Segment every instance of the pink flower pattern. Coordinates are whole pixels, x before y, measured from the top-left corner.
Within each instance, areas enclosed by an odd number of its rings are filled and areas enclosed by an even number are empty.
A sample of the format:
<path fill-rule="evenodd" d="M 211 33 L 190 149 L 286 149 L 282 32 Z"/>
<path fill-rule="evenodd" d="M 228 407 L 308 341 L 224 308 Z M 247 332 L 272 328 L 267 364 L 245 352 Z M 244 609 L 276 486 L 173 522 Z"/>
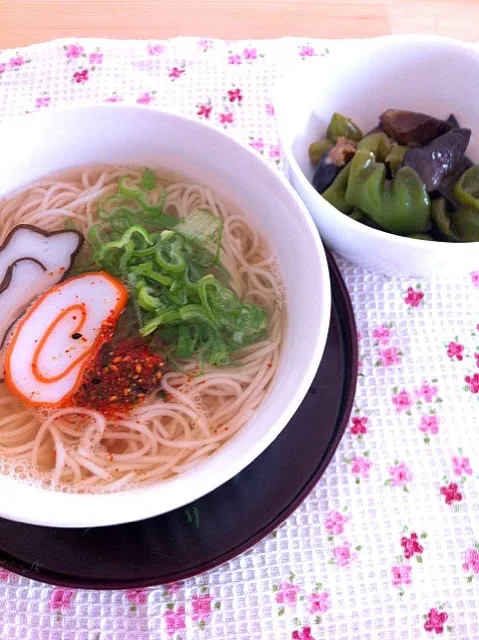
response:
<path fill-rule="evenodd" d="M 372 336 L 376 343 L 380 345 L 387 345 L 392 337 L 392 329 L 389 325 L 383 324 L 380 326 L 375 328 L 372 332 Z"/>
<path fill-rule="evenodd" d="M 462 567 L 465 572 L 471 572 L 476 575 L 479 574 L 479 550 L 476 548 L 471 548 L 466 551 L 464 562 Z"/>
<path fill-rule="evenodd" d="M 166 49 L 167 48 L 163 45 L 158 43 L 148 43 L 147 46 L 147 52 L 149 56 L 158 56 L 164 53 Z"/>
<path fill-rule="evenodd" d="M 83 69 L 82 71 L 78 71 L 73 74 L 73 80 L 78 84 L 84 84 L 89 78 L 89 70 L 87 69 Z"/>
<path fill-rule="evenodd" d="M 167 594 L 171 596 L 174 595 L 180 591 L 183 586 L 184 582 L 174 582 L 166 585 L 165 587 Z"/>
<path fill-rule="evenodd" d="M 442 634 L 444 630 L 444 625 L 448 618 L 448 614 L 445 612 L 441 612 L 436 608 L 431 608 L 426 617 L 426 621 L 424 625 L 424 629 L 428 632 L 433 632 L 433 631 L 437 634 Z"/>
<path fill-rule="evenodd" d="M 349 543 L 344 543 L 346 544 L 339 545 L 333 548 L 333 559 L 336 565 L 340 567 L 345 567 L 350 565 L 353 561 L 357 559 L 358 555 L 356 552 L 352 552 L 352 545 Z"/>
<path fill-rule="evenodd" d="M 413 308 L 417 307 L 423 302 L 424 294 L 423 292 L 412 287 L 408 287 L 404 301 L 406 304 Z"/>
<path fill-rule="evenodd" d="M 299 48 L 299 56 L 303 58 L 315 56 L 316 54 L 314 47 L 308 45 L 304 45 Z"/>
<path fill-rule="evenodd" d="M 400 363 L 402 354 L 397 347 L 388 347 L 379 351 L 379 359 L 378 364 L 385 367 L 391 366 Z"/>
<path fill-rule="evenodd" d="M 269 153 L 268 154 L 271 159 L 280 159 L 281 157 L 281 149 L 280 145 L 271 145 L 269 149 Z"/>
<path fill-rule="evenodd" d="M 269 103 L 267 103 L 265 107 L 266 116 L 267 115 L 273 117 L 275 116 L 275 109 L 273 104 Z"/>
<path fill-rule="evenodd" d="M 408 536 L 403 536 L 400 541 L 402 546 L 405 558 L 409 559 L 416 555 L 421 555 L 424 550 L 422 544 L 420 544 L 418 535 L 413 532 L 408 539 Z"/>
<path fill-rule="evenodd" d="M 308 612 L 311 614 L 324 613 L 329 610 L 330 606 L 329 597 L 329 593 L 325 591 L 321 592 L 314 592 L 310 595 L 307 598 L 309 604 L 308 608 Z"/>
<path fill-rule="evenodd" d="M 48 107 L 50 104 L 51 100 L 50 96 L 40 96 L 42 97 L 37 97 L 35 103 L 35 107 L 38 109 L 44 107 Z"/>
<path fill-rule="evenodd" d="M 210 119 L 210 116 L 213 109 L 212 105 L 208 104 L 199 104 L 197 108 L 197 116 L 201 118 Z"/>
<path fill-rule="evenodd" d="M 101 64 L 103 61 L 103 54 L 98 52 L 94 52 L 89 55 L 89 63 L 92 65 L 97 64 Z"/>
<path fill-rule="evenodd" d="M 419 426 L 419 430 L 426 434 L 430 433 L 432 435 L 438 434 L 439 428 L 439 419 L 437 415 L 433 414 L 425 414 L 427 415 L 422 415 L 420 421 Z"/>
<path fill-rule="evenodd" d="M 275 599 L 276 603 L 286 605 L 291 607 L 295 605 L 297 601 L 298 594 L 300 590 L 300 586 L 290 581 L 282 581 L 279 586 L 279 589 L 276 594 Z"/>
<path fill-rule="evenodd" d="M 65 49 L 65 54 L 68 59 L 78 59 L 84 52 L 84 47 L 80 45 L 76 44 L 70 44 L 72 45 L 68 45 Z"/>
<path fill-rule="evenodd" d="M 292 632 L 291 639 L 292 640 L 315 640 L 313 636 L 311 634 L 311 627 L 307 626 L 304 626 L 301 630 L 301 631 L 296 630 Z"/>
<path fill-rule="evenodd" d="M 351 434 L 361 436 L 367 434 L 368 419 L 366 416 L 358 417 L 360 416 L 355 416 L 350 420 L 352 421 Z"/>
<path fill-rule="evenodd" d="M 256 60 L 258 56 L 256 48 L 245 48 L 243 52 L 243 56 L 245 60 Z"/>
<path fill-rule="evenodd" d="M 186 624 L 185 620 L 186 616 L 185 605 L 180 605 L 175 609 L 169 609 L 163 614 L 163 618 L 165 622 L 166 629 L 166 633 L 171 636 L 178 632 L 186 629 Z"/>
<path fill-rule="evenodd" d="M 137 605 L 145 604 L 148 599 L 148 591 L 144 589 L 134 589 L 126 592 L 126 598 L 130 604 Z"/>
<path fill-rule="evenodd" d="M 173 67 L 170 71 L 168 75 L 168 76 L 172 81 L 177 79 L 181 77 L 185 72 L 185 69 L 176 67 Z"/>
<path fill-rule="evenodd" d="M 369 478 L 369 472 L 373 464 L 368 458 L 360 455 L 356 455 L 351 461 L 352 464 L 351 469 L 351 473 L 356 476 L 365 479 Z"/>
<path fill-rule="evenodd" d="M 467 385 L 467 389 L 473 394 L 477 394 L 479 391 L 479 373 L 475 373 L 471 376 L 469 375 L 465 377 L 465 381 Z"/>
<path fill-rule="evenodd" d="M 449 358 L 454 359 L 454 358 L 459 361 L 463 361 L 464 345 L 458 343 L 453 341 L 448 344 L 447 350 L 447 354 Z"/>
<path fill-rule="evenodd" d="M 75 592 L 71 589 L 59 588 L 54 588 L 51 593 L 50 598 L 50 609 L 53 611 L 59 611 L 61 612 L 69 608 Z"/>
<path fill-rule="evenodd" d="M 239 65 L 242 63 L 242 59 L 240 55 L 236 54 L 230 54 L 228 57 L 228 64 L 233 65 Z"/>
<path fill-rule="evenodd" d="M 412 479 L 412 475 L 409 469 L 405 463 L 402 462 L 397 464 L 389 469 L 390 479 L 390 483 L 392 487 L 400 487 L 404 488 Z"/>
<path fill-rule="evenodd" d="M 211 605 L 213 598 L 208 594 L 204 594 L 202 595 L 197 595 L 193 596 L 191 603 L 192 607 L 192 612 L 191 616 L 193 621 L 198 622 L 203 619 L 203 621 L 211 616 Z"/>
<path fill-rule="evenodd" d="M 412 584 L 412 577 L 411 575 L 412 569 L 411 565 L 401 564 L 392 567 L 392 585 L 395 587 L 407 586 Z"/>
<path fill-rule="evenodd" d="M 395 407 L 397 413 L 410 411 L 413 404 L 413 401 L 410 394 L 404 389 L 395 392 L 392 398 L 392 402 Z"/>
<path fill-rule="evenodd" d="M 231 124 L 234 122 L 234 118 L 233 113 L 229 112 L 224 112 L 219 114 L 219 122 L 224 125 Z"/>
<path fill-rule="evenodd" d="M 428 382 L 423 382 L 422 384 L 415 392 L 416 397 L 423 400 L 427 403 L 431 403 L 437 396 L 439 390 L 436 385 L 427 383 Z"/>
<path fill-rule="evenodd" d="M 464 496 L 460 492 L 457 483 L 449 483 L 448 485 L 440 488 L 440 494 L 444 497 L 446 505 L 451 505 L 457 502 L 461 502 Z"/>
<path fill-rule="evenodd" d="M 252 139 L 249 143 L 250 146 L 257 151 L 261 153 L 264 151 L 265 145 L 265 144 L 262 138 L 258 138 L 256 139 Z"/>
<path fill-rule="evenodd" d="M 349 521 L 349 517 L 337 511 L 330 511 L 328 515 L 325 523 L 325 527 L 327 532 L 333 535 L 338 535 L 343 533 L 344 529 L 344 524 Z"/>
<path fill-rule="evenodd" d="M 232 102 L 236 102 L 240 103 L 243 101 L 243 97 L 241 89 L 237 88 L 230 90 L 227 93 L 229 102 L 234 103 Z"/>
<path fill-rule="evenodd" d="M 153 94 L 149 92 L 145 92 L 138 97 L 136 102 L 139 104 L 145 105 L 149 105 L 154 99 L 154 95 Z"/>
<path fill-rule="evenodd" d="M 477 288 L 479 288 L 479 271 L 475 271 L 470 274 L 473 286 Z"/>
<path fill-rule="evenodd" d="M 454 474 L 459 476 L 468 475 L 472 475 L 472 470 L 470 464 L 469 457 L 465 457 L 453 456 L 452 458 L 453 468 Z"/>
<path fill-rule="evenodd" d="M 200 39 L 198 42 L 198 47 L 204 51 L 205 52 L 212 48 L 213 48 L 213 44 L 212 40 L 208 39 Z"/>

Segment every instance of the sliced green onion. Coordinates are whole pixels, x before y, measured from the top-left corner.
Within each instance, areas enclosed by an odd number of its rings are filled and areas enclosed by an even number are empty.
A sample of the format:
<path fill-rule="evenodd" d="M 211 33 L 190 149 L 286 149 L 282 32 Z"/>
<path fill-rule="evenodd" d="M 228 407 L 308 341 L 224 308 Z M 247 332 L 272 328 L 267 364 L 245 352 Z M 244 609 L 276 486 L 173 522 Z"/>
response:
<path fill-rule="evenodd" d="M 150 168 L 146 168 L 142 175 L 141 182 L 141 186 L 144 190 L 149 191 L 154 190 L 157 186 L 157 178 L 154 172 Z"/>

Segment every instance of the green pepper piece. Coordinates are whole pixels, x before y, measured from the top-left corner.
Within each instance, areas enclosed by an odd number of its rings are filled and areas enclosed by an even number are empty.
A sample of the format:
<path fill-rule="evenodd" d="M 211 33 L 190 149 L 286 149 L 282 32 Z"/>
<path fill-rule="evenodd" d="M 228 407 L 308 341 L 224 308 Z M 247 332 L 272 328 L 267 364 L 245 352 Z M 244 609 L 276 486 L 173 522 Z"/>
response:
<path fill-rule="evenodd" d="M 345 137 L 355 142 L 358 142 L 364 137 L 360 129 L 351 119 L 336 112 L 333 115 L 327 129 L 327 138 L 335 143 L 340 136 Z"/>
<path fill-rule="evenodd" d="M 333 142 L 327 139 L 322 140 L 313 142 L 309 147 L 308 152 L 311 161 L 313 165 L 317 165 L 319 162 L 322 156 L 334 146 Z"/>
<path fill-rule="evenodd" d="M 451 219 L 447 211 L 445 198 L 439 198 L 431 201 L 431 206 L 430 211 L 432 220 L 443 235 L 455 241 L 459 241 L 459 239 L 453 232 L 451 228 Z"/>
<path fill-rule="evenodd" d="M 340 211 L 346 214 L 349 214 L 353 208 L 346 200 L 346 192 L 351 166 L 351 162 L 349 162 L 341 171 L 330 186 L 320 195 Z"/>
<path fill-rule="evenodd" d="M 396 144 L 394 143 L 389 153 L 384 160 L 386 164 L 388 164 L 394 176 L 399 169 L 402 165 L 404 160 L 405 155 L 409 148 L 407 146 Z"/>
<path fill-rule="evenodd" d="M 391 182 L 386 180 L 386 167 L 384 163 L 376 162 L 375 155 L 371 152 L 364 149 L 357 151 L 352 161 L 346 193 L 346 200 L 350 205 L 358 207 L 384 229 L 393 233 L 404 235 L 427 232 L 431 228 L 430 215 L 430 200 L 423 184 L 416 172 L 408 167 L 402 167 Z"/>
<path fill-rule="evenodd" d="M 366 149 L 374 153 L 377 160 L 384 162 L 386 158 L 390 153 L 392 149 L 392 142 L 388 136 L 383 132 L 376 132 L 365 137 L 357 144 L 357 149 Z"/>
<path fill-rule="evenodd" d="M 454 195 L 458 202 L 472 208 L 479 210 L 479 165 L 474 165 L 465 171 L 461 176 L 454 187 Z"/>
<path fill-rule="evenodd" d="M 451 214 L 452 225 L 452 229 L 456 236 L 463 242 L 479 242 L 479 212 L 474 208 L 463 208 Z"/>
<path fill-rule="evenodd" d="M 364 214 L 359 208 L 355 207 L 351 213 L 349 215 L 350 218 L 356 221 L 360 222 L 365 218 Z"/>
<path fill-rule="evenodd" d="M 429 241 L 433 241 L 433 238 L 427 234 L 412 234 L 407 236 L 408 238 L 420 240 Z"/>

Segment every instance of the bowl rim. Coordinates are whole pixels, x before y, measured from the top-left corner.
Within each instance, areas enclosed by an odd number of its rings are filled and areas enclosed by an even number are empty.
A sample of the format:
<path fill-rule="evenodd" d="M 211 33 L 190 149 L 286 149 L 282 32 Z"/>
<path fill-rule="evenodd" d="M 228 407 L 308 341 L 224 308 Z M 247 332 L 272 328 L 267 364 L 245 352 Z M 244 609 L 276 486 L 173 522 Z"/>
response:
<path fill-rule="evenodd" d="M 405 247 L 418 248 L 426 241 L 419 239 L 406 237 L 380 230 L 364 225 L 344 214 L 322 197 L 315 189 L 299 165 L 293 152 L 290 144 L 285 141 L 289 138 L 285 133 L 285 120 L 282 97 L 287 93 L 291 93 L 291 84 L 295 85 L 300 88 L 310 83 L 311 68 L 289 74 L 274 86 L 272 93 L 272 100 L 274 105 L 278 130 L 282 149 L 289 167 L 306 191 L 309 197 L 313 198 L 333 216 L 342 216 L 342 223 L 348 232 L 355 233 L 359 231 L 366 239 L 383 240 L 386 236 L 392 242 L 397 242 Z M 385 35 L 363 40 L 356 41 L 357 47 L 357 56 L 360 60 L 362 54 L 375 49 L 379 46 L 384 49 L 393 44 L 406 44 L 416 43 L 442 45 L 461 51 L 466 51 L 474 53 L 479 57 L 479 49 L 477 44 L 465 42 L 457 39 L 433 34 L 420 34 L 411 33 Z M 439 251 L 449 252 L 454 257 L 464 251 L 464 245 L 474 247 L 478 242 L 463 243 L 441 242 L 435 242 Z M 320 67 L 332 63 L 341 64 L 340 60 L 344 55 L 344 51 L 336 50 L 310 62 L 311 66 Z"/>
<path fill-rule="evenodd" d="M 59 115 L 66 112 L 74 114 L 83 110 L 97 111 L 128 110 L 139 114 L 149 111 L 180 123 L 185 123 L 198 129 L 206 129 L 219 143 L 224 142 L 235 145 L 249 156 L 250 161 L 263 168 L 273 179 L 302 219 L 303 226 L 308 231 L 319 270 L 318 299 L 321 303 L 321 313 L 316 331 L 311 343 L 311 356 L 305 367 L 301 382 L 294 391 L 285 409 L 264 435 L 253 444 L 242 456 L 216 476 L 203 474 L 201 483 L 194 483 L 194 477 L 189 480 L 189 471 L 164 482 L 112 493 L 82 494 L 57 492 L 26 484 L 4 476 L 0 478 L 0 485 L 13 482 L 23 485 L 21 490 L 22 496 L 28 496 L 28 505 L 19 500 L 1 500 L 0 505 L 0 517 L 25 523 L 50 527 L 73 528 L 108 526 L 146 519 L 180 508 L 209 493 L 235 476 L 255 459 L 272 443 L 289 421 L 300 405 L 313 379 L 322 358 L 329 328 L 331 297 L 329 273 L 325 251 L 317 229 L 303 202 L 282 173 L 246 143 L 222 131 L 211 123 L 202 121 L 153 105 L 118 104 L 85 102 L 56 107 L 35 113 L 8 117 L 0 121 L 0 133 L 12 124 L 24 122 L 25 117 L 37 119 L 40 127 L 43 120 L 50 123 Z M 166 484 L 178 485 L 189 482 L 188 491 L 178 491 L 179 499 L 167 508 L 161 508 L 161 490 Z M 217 456 L 213 456 L 191 471 L 203 468 Z M 41 507 L 34 499 L 41 496 Z"/>

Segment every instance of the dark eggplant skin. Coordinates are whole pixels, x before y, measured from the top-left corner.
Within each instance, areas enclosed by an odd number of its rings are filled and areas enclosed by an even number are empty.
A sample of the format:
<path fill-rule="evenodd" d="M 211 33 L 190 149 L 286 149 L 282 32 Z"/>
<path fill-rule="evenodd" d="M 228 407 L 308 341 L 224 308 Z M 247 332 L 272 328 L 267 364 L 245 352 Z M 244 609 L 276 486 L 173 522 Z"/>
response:
<path fill-rule="evenodd" d="M 450 114 L 446 121 L 450 124 L 452 128 L 459 128 L 460 126 L 460 125 L 457 119 L 454 114 Z"/>
<path fill-rule="evenodd" d="M 328 161 L 328 153 L 324 153 L 315 169 L 312 182 L 314 188 L 320 193 L 326 190 L 332 183 L 341 170 L 342 168 Z"/>
<path fill-rule="evenodd" d="M 467 156 L 464 156 L 457 168 L 454 172 L 444 177 L 436 188 L 435 192 L 431 194 L 433 198 L 438 197 L 444 197 L 448 204 L 448 208 L 453 208 L 459 205 L 454 195 L 454 186 L 465 171 L 475 165 Z"/>
<path fill-rule="evenodd" d="M 410 111 L 394 109 L 388 109 L 380 115 L 380 121 L 385 132 L 392 138 L 401 145 L 416 146 L 421 146 L 446 133 L 453 128 L 453 124 L 445 120 L 440 120 L 429 115 Z"/>
<path fill-rule="evenodd" d="M 314 173 L 312 183 L 314 187 L 319 193 L 323 193 L 333 182 L 337 176 L 354 154 L 356 147 L 355 143 L 343 137 L 339 137 L 335 145 L 321 156 Z"/>
<path fill-rule="evenodd" d="M 403 164 L 410 167 L 416 171 L 425 185 L 428 192 L 435 191 L 445 177 L 456 172 L 460 166 L 465 154 L 471 135 L 471 130 L 464 128 L 455 128 L 436 138 L 424 147 L 411 149 L 405 155 Z"/>

